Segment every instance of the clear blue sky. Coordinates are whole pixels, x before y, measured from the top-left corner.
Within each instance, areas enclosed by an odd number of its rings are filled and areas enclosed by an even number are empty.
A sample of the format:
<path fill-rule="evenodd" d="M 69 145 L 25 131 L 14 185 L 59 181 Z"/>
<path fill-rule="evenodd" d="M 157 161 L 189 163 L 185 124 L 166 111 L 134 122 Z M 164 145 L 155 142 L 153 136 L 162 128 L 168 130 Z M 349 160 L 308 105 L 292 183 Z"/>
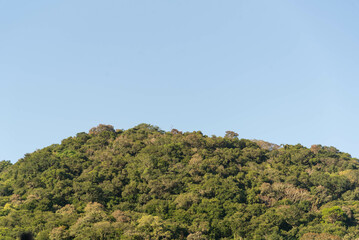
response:
<path fill-rule="evenodd" d="M 183 131 L 201 130 L 205 134 L 223 136 L 226 129 L 238 132 L 242 138 L 261 139 L 279 144 L 284 143 L 305 145 L 320 144 L 335 147 L 359 158 L 359 100 L 358 96 L 359 84 L 359 3 L 355 0 L 342 1 L 336 0 L 267 1 L 233 0 L 222 1 L 202 0 L 155 0 L 151 1 L 113 0 L 16 1 L 0 0 L 0 105 L 2 115 L 0 119 L 0 159 L 15 162 L 25 154 L 55 143 L 60 143 L 62 139 L 90 129 L 100 123 L 111 124 L 120 129 L 127 129 L 144 122 L 159 126 L 165 130 L 176 128 Z"/>

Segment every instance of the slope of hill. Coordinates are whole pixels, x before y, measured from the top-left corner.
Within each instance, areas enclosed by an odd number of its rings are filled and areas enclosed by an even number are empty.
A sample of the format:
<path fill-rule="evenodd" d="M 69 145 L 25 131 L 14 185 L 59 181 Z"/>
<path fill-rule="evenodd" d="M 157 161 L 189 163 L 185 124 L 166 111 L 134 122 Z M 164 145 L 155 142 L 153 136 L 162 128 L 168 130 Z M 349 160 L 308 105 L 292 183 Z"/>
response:
<path fill-rule="evenodd" d="M 116 130 L 110 125 L 100 125 L 85 133 L 80 133 L 61 142 L 29 154 L 13 165 L 6 161 L 0 162 L 0 239 L 15 239 L 20 233 L 28 231 L 33 233 L 37 239 L 247 239 L 353 239 L 359 238 L 359 167 L 358 160 L 334 148 L 314 145 L 309 149 L 300 145 L 289 145 L 279 146 L 259 141 L 240 139 L 232 132 L 227 132 L 225 137 L 208 137 L 199 132 L 181 132 L 175 129 L 167 133 L 152 125 L 142 124 L 127 130 Z"/>

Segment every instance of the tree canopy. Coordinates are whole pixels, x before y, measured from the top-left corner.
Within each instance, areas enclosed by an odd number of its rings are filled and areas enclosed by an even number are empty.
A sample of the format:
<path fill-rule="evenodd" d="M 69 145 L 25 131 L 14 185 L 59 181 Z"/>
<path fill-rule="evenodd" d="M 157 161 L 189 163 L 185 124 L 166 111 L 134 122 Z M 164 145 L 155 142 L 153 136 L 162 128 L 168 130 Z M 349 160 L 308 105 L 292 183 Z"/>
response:
<path fill-rule="evenodd" d="M 29 154 L 14 164 L 7 161 L 0 162 L 0 239 L 15 239 L 25 233 L 32 233 L 36 239 L 194 239 L 359 239 L 359 164 L 357 159 L 332 147 L 317 145 L 307 148 L 301 145 L 278 145 L 259 140 L 240 139 L 235 132 L 227 131 L 225 137 L 207 136 L 200 132 L 184 132 L 174 129 L 168 132 L 148 124 L 141 124 L 127 130 L 116 130 L 111 125 L 100 125 L 91 129 L 88 133 L 81 133 L 63 140 L 60 144 L 55 144 Z"/>

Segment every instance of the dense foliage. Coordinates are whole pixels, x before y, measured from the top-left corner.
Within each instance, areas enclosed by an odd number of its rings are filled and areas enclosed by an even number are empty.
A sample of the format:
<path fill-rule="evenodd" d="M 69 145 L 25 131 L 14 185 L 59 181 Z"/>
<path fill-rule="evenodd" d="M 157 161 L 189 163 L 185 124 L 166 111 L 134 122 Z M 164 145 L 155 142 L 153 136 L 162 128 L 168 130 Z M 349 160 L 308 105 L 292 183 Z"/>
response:
<path fill-rule="evenodd" d="M 236 133 L 228 131 L 224 137 L 208 137 L 199 132 L 181 132 L 174 129 L 169 133 L 151 125 L 142 124 L 126 131 L 116 130 L 110 125 L 100 125 L 88 131 L 63 140 L 61 144 L 55 144 L 25 156 L 13 165 L 7 161 L 0 162 L 0 239 L 15 239 L 21 232 L 32 232 L 37 239 L 262 239 L 359 239 L 359 168 L 358 160 L 332 147 L 314 145 L 309 149 L 300 145 L 289 145 L 279 146 L 262 141 L 239 139 Z"/>

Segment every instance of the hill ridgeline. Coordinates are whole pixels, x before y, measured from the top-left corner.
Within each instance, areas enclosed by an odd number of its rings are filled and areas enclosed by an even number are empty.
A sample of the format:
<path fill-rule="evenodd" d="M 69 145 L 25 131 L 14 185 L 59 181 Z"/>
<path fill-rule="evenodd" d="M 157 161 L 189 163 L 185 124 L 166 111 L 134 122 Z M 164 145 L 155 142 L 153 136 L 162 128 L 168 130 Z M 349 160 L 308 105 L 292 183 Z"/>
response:
<path fill-rule="evenodd" d="M 301 145 L 275 145 L 264 141 L 240 139 L 237 133 L 228 131 L 224 137 L 209 137 L 199 132 L 183 132 L 173 129 L 169 133 L 149 124 L 141 124 L 128 130 L 115 130 L 111 125 L 100 125 L 91 129 L 88 133 L 80 133 L 61 142 L 26 155 L 13 165 L 8 161 L 0 161 L 0 239 L 17 239 L 21 233 L 29 232 L 37 239 L 99 239 L 187 239 L 191 240 L 210 239 L 300 239 L 304 240 L 325 239 L 359 239 L 359 165 L 358 160 L 334 148 L 317 145 L 307 148 Z"/>

